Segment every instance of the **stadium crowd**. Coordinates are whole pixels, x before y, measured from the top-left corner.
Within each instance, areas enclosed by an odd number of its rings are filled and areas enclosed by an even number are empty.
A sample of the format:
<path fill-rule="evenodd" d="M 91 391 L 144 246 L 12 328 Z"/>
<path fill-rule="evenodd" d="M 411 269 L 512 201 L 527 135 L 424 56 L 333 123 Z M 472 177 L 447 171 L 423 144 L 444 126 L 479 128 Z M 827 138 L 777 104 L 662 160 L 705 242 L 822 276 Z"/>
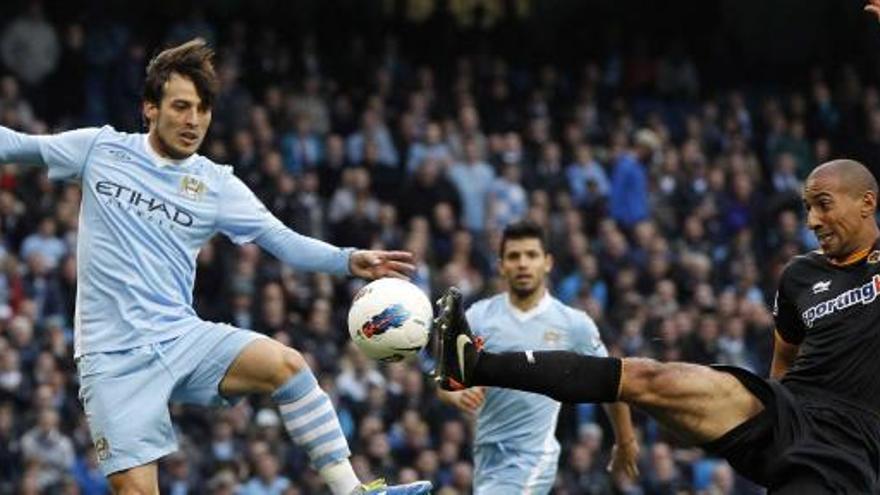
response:
<path fill-rule="evenodd" d="M 409 58 L 391 36 L 376 50 L 354 41 L 348 61 L 329 60 L 314 37 L 304 36 L 296 51 L 285 44 L 283 33 L 238 22 L 216 25 L 195 12 L 168 27 L 162 41 L 171 42 L 202 35 L 216 46 L 222 86 L 203 153 L 219 163 L 229 163 L 279 218 L 299 232 L 345 246 L 403 249 L 414 252 L 418 266 L 412 280 L 431 295 L 454 284 L 472 301 L 500 290 L 494 264 L 500 230 L 512 220 L 529 217 L 547 228 L 555 261 L 551 288 L 560 300 L 587 312 L 597 323 L 612 354 L 743 366 L 766 375 L 771 354 L 773 323 L 771 308 L 777 277 L 788 259 L 817 245 L 803 224 L 798 188 L 813 165 L 844 152 L 880 164 L 880 91 L 846 69 L 831 77 L 816 69 L 805 86 L 777 92 L 702 87 L 699 68 L 678 45 L 656 51 L 636 41 L 629 50 L 578 65 L 520 64 L 482 50 L 453 56 L 447 70 Z M 472 476 L 470 419 L 438 401 L 428 371 L 434 366 L 428 353 L 418 362 L 382 365 L 365 359 L 349 342 L 345 321 L 348 304 L 362 282 L 294 272 L 251 245 L 238 247 L 219 237 L 201 251 L 194 298 L 200 316 L 263 332 L 304 352 L 335 405 L 354 452 L 353 463 L 363 480 L 382 475 L 393 481 L 434 480 L 440 494 L 468 493 Z M 78 399 L 72 350 L 76 271 L 75 245 L 80 191 L 76 185 L 50 182 L 43 171 L 10 164 L 0 170 L 0 493 L 107 493 Z M 90 25 L 50 22 L 37 2 L 6 23 L 0 33 L 0 125 L 38 134 L 105 122 L 132 133 L 142 130 L 139 102 L 144 65 L 154 48 L 132 34 L 131 26 L 109 20 Z M 181 450 L 160 462 L 161 493 L 311 494 L 322 490 L 303 453 L 292 447 L 270 402 L 253 398 L 225 411 L 172 406 Z M 563 448 L 555 494 L 759 493 L 720 462 L 681 445 L 644 416 L 635 416 L 642 442 L 642 476 L 636 481 L 608 478 L 609 428 L 601 410 L 592 406 L 565 406 L 557 431 Z"/>

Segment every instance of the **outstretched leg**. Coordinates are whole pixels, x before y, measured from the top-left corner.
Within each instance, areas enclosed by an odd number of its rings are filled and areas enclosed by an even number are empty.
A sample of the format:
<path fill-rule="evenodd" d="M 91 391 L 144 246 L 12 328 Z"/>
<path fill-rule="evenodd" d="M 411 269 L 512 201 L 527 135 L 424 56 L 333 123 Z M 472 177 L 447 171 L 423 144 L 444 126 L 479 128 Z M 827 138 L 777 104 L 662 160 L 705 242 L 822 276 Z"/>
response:
<path fill-rule="evenodd" d="M 348 459 L 350 451 L 330 399 L 319 386 L 315 377 L 299 352 L 271 339 L 258 339 L 247 345 L 236 358 L 219 385 L 221 395 L 234 396 L 250 393 L 271 393 L 273 399 L 278 406 L 288 433 L 295 443 L 306 450 L 312 463 L 334 494 L 359 494 L 416 495 L 428 493 L 431 487 L 430 482 L 419 482 L 400 486 L 388 487 L 382 482 L 361 485 L 354 472 Z"/>
<path fill-rule="evenodd" d="M 496 386 L 540 393 L 564 402 L 611 402 L 622 401 L 645 411 L 690 443 L 701 444 L 714 440 L 762 410 L 764 406 L 732 375 L 703 366 L 684 363 L 661 363 L 650 359 L 632 358 L 625 359 L 592 357 L 564 351 L 534 351 L 493 354 L 480 351 L 470 332 L 462 311 L 460 294 L 453 289 L 441 300 L 440 314 L 436 322 L 439 333 L 438 376 L 441 387 L 453 389 L 476 385 Z"/>

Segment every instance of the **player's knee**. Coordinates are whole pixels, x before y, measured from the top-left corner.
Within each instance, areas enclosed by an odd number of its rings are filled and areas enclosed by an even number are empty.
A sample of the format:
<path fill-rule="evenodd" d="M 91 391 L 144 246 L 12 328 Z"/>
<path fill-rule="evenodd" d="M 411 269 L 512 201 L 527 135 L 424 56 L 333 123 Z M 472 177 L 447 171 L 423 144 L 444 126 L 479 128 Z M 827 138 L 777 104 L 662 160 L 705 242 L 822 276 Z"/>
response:
<path fill-rule="evenodd" d="M 113 491 L 114 495 L 152 495 L 157 492 L 150 490 L 144 489 L 140 487 L 134 486 L 128 486 L 123 488 L 118 489 L 114 488 Z"/>
<path fill-rule="evenodd" d="M 304 357 L 297 350 L 285 347 L 279 354 L 278 358 L 278 363 L 276 367 L 276 372 L 273 374 L 272 381 L 273 390 L 281 387 L 295 375 L 308 367 Z"/>
<path fill-rule="evenodd" d="M 114 495 L 152 495 L 159 492 L 148 486 L 142 486 L 134 479 L 127 477 L 113 477 L 116 479 L 111 479 L 111 489 Z"/>

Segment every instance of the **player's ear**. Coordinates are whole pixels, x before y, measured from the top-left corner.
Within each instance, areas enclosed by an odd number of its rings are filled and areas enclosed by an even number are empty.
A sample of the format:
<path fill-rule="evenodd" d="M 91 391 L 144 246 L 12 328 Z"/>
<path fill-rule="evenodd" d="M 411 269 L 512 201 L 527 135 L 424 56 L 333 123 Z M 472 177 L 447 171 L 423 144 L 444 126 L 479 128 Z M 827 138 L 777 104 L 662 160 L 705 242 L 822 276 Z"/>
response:
<path fill-rule="evenodd" d="M 549 253 L 545 253 L 545 269 L 544 267 L 545 274 L 549 274 L 552 270 L 554 265 L 554 260 L 553 255 Z"/>
<path fill-rule="evenodd" d="M 864 218 L 873 217 L 875 214 L 877 206 L 877 199 L 876 195 L 873 191 L 869 190 L 863 194 L 862 201 L 861 216 Z"/>
<path fill-rule="evenodd" d="M 151 123 L 155 121 L 158 111 L 158 106 L 153 102 L 144 100 L 142 104 L 142 113 L 144 120 L 144 122 L 149 130 Z"/>

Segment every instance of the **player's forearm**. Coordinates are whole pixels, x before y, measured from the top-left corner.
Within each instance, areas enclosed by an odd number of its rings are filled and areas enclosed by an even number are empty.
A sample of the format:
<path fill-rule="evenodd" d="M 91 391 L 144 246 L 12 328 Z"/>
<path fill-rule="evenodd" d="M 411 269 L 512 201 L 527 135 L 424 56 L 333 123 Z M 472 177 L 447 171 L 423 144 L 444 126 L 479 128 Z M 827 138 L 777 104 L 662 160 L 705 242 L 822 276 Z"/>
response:
<path fill-rule="evenodd" d="M 786 342 L 777 331 L 775 334 L 774 351 L 771 365 L 770 376 L 774 379 L 780 379 L 786 373 L 793 363 L 797 356 L 799 350 L 799 346 Z"/>
<path fill-rule="evenodd" d="M 788 359 L 779 355 L 775 353 L 771 363 L 770 377 L 777 380 L 782 378 L 791 366 L 792 362 Z"/>
<path fill-rule="evenodd" d="M 39 138 L 22 133 L 17 132 L 5 127 L 0 126 L 0 163 L 21 163 L 37 165 L 44 165 L 43 157 L 40 149 Z"/>
<path fill-rule="evenodd" d="M 350 275 L 349 259 L 353 250 L 340 248 L 319 240 L 299 234 L 285 227 L 279 227 L 268 230 L 256 238 L 255 242 L 280 260 L 298 270 L 330 273 L 338 275 Z"/>
<path fill-rule="evenodd" d="M 609 418 L 614 431 L 615 443 L 620 444 L 636 440 L 635 432 L 632 423 L 630 408 L 625 403 L 619 402 L 602 404 Z"/>

